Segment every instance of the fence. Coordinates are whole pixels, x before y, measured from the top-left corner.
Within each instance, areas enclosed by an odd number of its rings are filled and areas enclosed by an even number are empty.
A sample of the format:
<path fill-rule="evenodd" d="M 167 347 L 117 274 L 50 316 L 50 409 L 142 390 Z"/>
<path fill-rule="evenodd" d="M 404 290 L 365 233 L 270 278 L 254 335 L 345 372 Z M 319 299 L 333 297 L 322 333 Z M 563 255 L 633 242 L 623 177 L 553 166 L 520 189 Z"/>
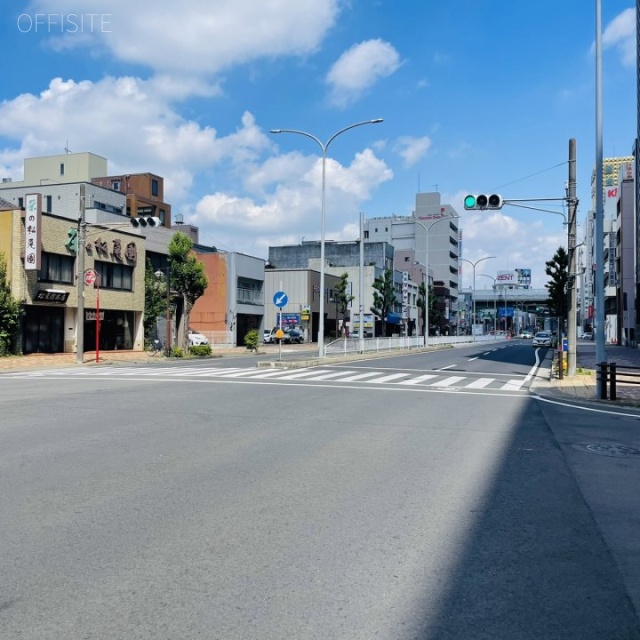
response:
<path fill-rule="evenodd" d="M 231 347 L 235 346 L 233 331 L 200 331 L 200 333 L 206 337 L 213 350 L 217 347 Z"/>
<path fill-rule="evenodd" d="M 608 363 L 604 362 L 597 365 L 597 374 L 598 386 L 600 390 L 600 399 L 604 399 L 617 400 L 617 386 L 618 382 L 631 385 L 640 384 L 640 367 L 630 366 L 619 366 L 614 362 Z M 609 384 L 609 388 L 607 391 L 607 384 Z"/>
<path fill-rule="evenodd" d="M 326 355 L 340 355 L 350 353 L 381 352 L 395 350 L 407 350 L 425 347 L 425 336 L 413 336 L 411 337 L 369 338 L 362 340 L 358 338 L 341 338 L 326 345 L 325 350 Z M 494 342 L 498 340 L 504 340 L 504 336 L 483 335 L 481 336 L 440 336 L 428 338 L 428 347 L 432 346 Z"/>

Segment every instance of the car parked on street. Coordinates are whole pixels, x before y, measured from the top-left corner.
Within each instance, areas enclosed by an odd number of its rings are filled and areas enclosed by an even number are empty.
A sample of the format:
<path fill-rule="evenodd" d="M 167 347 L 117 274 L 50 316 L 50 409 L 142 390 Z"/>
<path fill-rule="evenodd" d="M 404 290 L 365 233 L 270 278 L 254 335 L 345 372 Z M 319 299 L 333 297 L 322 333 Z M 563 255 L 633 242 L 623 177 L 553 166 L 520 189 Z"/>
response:
<path fill-rule="evenodd" d="M 294 329 L 285 330 L 285 335 L 283 339 L 283 343 L 288 344 L 302 344 L 304 341 L 304 334 L 300 330 Z"/>
<path fill-rule="evenodd" d="M 541 331 L 536 333 L 532 340 L 532 347 L 552 347 L 552 336 L 550 332 L 546 331 Z"/>
<path fill-rule="evenodd" d="M 266 328 L 263 332 L 263 343 L 266 344 L 270 344 L 274 342 L 274 336 L 272 331 L 270 330 L 266 330 Z"/>
<path fill-rule="evenodd" d="M 202 334 L 191 330 L 189 330 L 187 338 L 189 346 L 209 345 L 208 339 Z"/>

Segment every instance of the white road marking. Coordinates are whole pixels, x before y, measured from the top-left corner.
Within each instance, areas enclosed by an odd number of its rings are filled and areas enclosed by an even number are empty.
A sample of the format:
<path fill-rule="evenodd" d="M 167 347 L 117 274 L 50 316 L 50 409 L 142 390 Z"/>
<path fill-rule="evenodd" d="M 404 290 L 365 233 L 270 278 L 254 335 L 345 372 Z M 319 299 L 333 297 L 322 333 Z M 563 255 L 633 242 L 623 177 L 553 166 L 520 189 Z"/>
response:
<path fill-rule="evenodd" d="M 451 376 L 441 381 L 433 383 L 428 386 L 437 387 L 447 387 L 452 386 L 461 381 L 465 379 L 465 377 L 457 376 Z"/>
<path fill-rule="evenodd" d="M 472 382 L 464 387 L 466 388 L 479 389 L 484 388 L 496 379 L 490 378 L 480 378 Z"/>
<path fill-rule="evenodd" d="M 365 382 L 375 384 L 384 383 L 401 378 L 406 377 L 411 374 L 405 373 L 397 373 L 395 374 L 387 375 L 382 377 L 368 380 Z"/>
<path fill-rule="evenodd" d="M 426 374 L 409 380 L 402 381 L 398 384 L 409 385 L 415 385 L 419 384 L 424 381 L 438 377 L 433 374 Z"/>
<path fill-rule="evenodd" d="M 369 372 L 350 376 L 341 380 L 340 382 L 352 382 L 359 381 L 364 379 L 375 375 L 379 375 L 380 373 L 378 370 L 373 372 Z"/>
<path fill-rule="evenodd" d="M 511 380 L 504 384 L 502 387 L 503 390 L 512 391 L 516 391 L 520 390 L 524 382 L 524 378 L 523 380 Z"/>
<path fill-rule="evenodd" d="M 437 369 L 437 371 L 444 371 L 451 368 L 456 367 L 456 364 L 453 364 Z"/>

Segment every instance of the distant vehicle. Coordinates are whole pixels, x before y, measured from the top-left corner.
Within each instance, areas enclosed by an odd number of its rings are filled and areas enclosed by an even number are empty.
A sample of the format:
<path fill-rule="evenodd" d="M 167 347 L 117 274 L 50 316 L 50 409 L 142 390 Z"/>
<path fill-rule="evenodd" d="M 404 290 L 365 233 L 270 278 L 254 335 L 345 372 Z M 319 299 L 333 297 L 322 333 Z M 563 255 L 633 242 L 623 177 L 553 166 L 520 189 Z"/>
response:
<path fill-rule="evenodd" d="M 532 331 L 524 330 L 519 333 L 518 337 L 524 339 L 532 339 L 533 337 Z"/>
<path fill-rule="evenodd" d="M 532 340 L 532 347 L 552 347 L 552 336 L 550 332 L 544 331 L 536 333 Z"/>
<path fill-rule="evenodd" d="M 273 334 L 271 330 L 266 330 L 266 328 L 263 332 L 263 343 L 268 344 L 269 344 L 273 343 L 274 339 L 274 338 Z"/>
<path fill-rule="evenodd" d="M 304 334 L 300 331 L 296 329 L 289 329 L 285 331 L 285 335 L 283 339 L 282 338 L 283 343 L 288 344 L 302 344 L 304 341 Z"/>
<path fill-rule="evenodd" d="M 590 332 L 584 332 L 582 336 L 582 339 L 587 340 L 593 340 L 593 333 L 589 331 Z"/>
<path fill-rule="evenodd" d="M 200 333 L 189 330 L 187 338 L 189 346 L 209 345 L 208 339 L 204 335 Z"/>

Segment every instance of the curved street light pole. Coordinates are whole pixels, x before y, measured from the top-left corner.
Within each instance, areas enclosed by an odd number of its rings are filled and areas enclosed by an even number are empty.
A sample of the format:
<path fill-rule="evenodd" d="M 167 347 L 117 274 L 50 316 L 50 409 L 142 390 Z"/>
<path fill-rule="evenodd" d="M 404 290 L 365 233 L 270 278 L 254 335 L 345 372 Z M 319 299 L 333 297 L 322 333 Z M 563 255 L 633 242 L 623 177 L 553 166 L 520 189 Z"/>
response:
<path fill-rule="evenodd" d="M 319 313 L 318 332 L 319 354 L 320 358 L 324 357 L 324 324 L 325 280 L 325 229 L 326 207 L 326 166 L 327 150 L 332 141 L 341 134 L 353 128 L 369 124 L 377 124 L 383 122 L 383 118 L 378 118 L 352 124 L 338 131 L 334 134 L 324 143 L 314 135 L 305 131 L 290 129 L 273 129 L 269 132 L 274 134 L 287 133 L 291 133 L 301 135 L 309 138 L 315 141 L 320 147 L 322 151 L 322 175 L 321 198 L 321 230 L 320 253 L 320 294 Z"/>
<path fill-rule="evenodd" d="M 429 252 L 429 231 L 432 226 L 444 220 L 458 219 L 460 216 L 456 215 L 451 216 L 444 216 L 432 222 L 428 225 L 414 219 L 414 222 L 423 228 L 425 232 L 425 271 L 426 279 L 425 286 L 425 302 L 424 325 L 423 329 L 424 335 L 425 347 L 428 347 L 429 325 L 429 262 L 428 258 Z"/>
<path fill-rule="evenodd" d="M 497 334 L 497 286 L 496 281 L 497 283 L 497 278 L 487 274 L 477 274 L 481 277 L 487 277 L 493 281 L 494 303 L 494 338 Z"/>
<path fill-rule="evenodd" d="M 483 261 L 490 259 L 495 259 L 495 256 L 486 256 L 474 262 L 463 258 L 458 259 L 464 261 L 472 265 L 473 271 L 473 277 L 472 312 L 472 337 L 475 342 L 475 336 L 474 327 L 476 319 L 476 297 L 475 293 L 476 285 L 476 265 Z"/>

